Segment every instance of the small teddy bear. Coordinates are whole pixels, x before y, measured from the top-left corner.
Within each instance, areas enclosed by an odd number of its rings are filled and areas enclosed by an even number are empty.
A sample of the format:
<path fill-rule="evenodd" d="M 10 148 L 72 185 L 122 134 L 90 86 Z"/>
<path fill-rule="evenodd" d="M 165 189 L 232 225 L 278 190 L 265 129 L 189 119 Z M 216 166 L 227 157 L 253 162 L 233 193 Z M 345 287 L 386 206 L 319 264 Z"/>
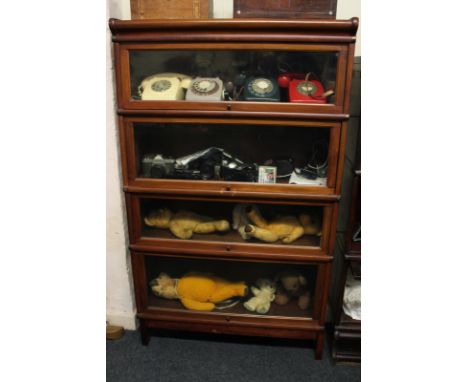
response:
<path fill-rule="evenodd" d="M 261 314 L 265 314 L 269 311 L 271 303 L 275 298 L 276 285 L 272 280 L 266 279 L 258 279 L 256 283 L 258 287 L 252 286 L 251 290 L 254 296 L 244 303 L 244 307 L 248 310 L 254 312 L 254 311 Z"/>
<path fill-rule="evenodd" d="M 144 219 L 145 224 L 152 227 L 164 229 L 169 229 L 173 235 L 181 239 L 190 239 L 194 233 L 205 234 L 216 232 L 224 232 L 229 231 L 230 227 L 228 220 L 218 220 L 186 211 L 180 211 L 173 214 L 167 207 L 150 212 Z"/>
<path fill-rule="evenodd" d="M 311 294 L 307 289 L 307 281 L 304 276 L 295 270 L 286 270 L 275 276 L 275 281 L 279 283 L 274 302 L 279 305 L 285 305 L 293 298 L 298 298 L 298 305 L 301 310 L 305 310 L 310 306 Z"/>

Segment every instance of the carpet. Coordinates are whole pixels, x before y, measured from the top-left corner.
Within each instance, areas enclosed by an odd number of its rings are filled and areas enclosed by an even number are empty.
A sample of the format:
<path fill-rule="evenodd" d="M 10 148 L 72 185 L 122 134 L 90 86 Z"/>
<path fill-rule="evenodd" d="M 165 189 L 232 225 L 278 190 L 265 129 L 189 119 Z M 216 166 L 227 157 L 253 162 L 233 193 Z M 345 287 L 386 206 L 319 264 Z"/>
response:
<path fill-rule="evenodd" d="M 259 338 L 241 337 L 170 332 L 164 332 L 152 337 L 148 346 L 142 346 L 138 332 L 126 331 L 121 340 L 107 341 L 107 382 L 114 382 L 234 382 L 316 382 L 349 382 L 360 381 L 360 366 L 335 365 L 332 360 L 328 346 L 324 348 L 323 360 L 315 360 L 313 348 L 309 342 Z"/>

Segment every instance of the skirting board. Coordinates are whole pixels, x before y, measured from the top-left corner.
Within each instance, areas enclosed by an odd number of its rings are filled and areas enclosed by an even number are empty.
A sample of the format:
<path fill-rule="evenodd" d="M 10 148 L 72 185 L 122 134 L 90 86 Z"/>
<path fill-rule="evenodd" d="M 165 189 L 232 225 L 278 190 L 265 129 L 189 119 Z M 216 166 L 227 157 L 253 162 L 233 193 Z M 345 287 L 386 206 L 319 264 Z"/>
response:
<path fill-rule="evenodd" d="M 137 328 L 136 312 L 129 313 L 113 312 L 106 312 L 106 321 L 110 324 L 124 327 L 124 329 L 129 330 L 136 330 Z"/>

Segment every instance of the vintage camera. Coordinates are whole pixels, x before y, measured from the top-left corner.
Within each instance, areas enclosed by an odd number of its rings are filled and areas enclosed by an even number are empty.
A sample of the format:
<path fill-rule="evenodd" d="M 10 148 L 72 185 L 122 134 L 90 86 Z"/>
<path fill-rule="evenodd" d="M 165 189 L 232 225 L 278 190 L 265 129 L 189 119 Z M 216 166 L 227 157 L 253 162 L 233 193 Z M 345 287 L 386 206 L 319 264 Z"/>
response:
<path fill-rule="evenodd" d="M 221 174 L 222 178 L 226 181 L 236 181 L 253 182 L 257 182 L 258 172 L 258 166 L 255 164 L 236 164 L 236 166 L 222 166 L 221 170 Z"/>
<path fill-rule="evenodd" d="M 161 155 L 149 154 L 144 156 L 141 163 L 142 167 L 142 176 L 152 178 L 163 178 L 172 177 L 175 173 L 176 160 L 172 158 L 165 158 Z"/>
<path fill-rule="evenodd" d="M 171 158 L 166 158 L 159 154 L 149 154 L 144 156 L 141 163 L 142 173 L 142 177 L 157 178 L 187 179 L 200 180 L 217 180 L 222 179 L 230 181 L 237 181 L 256 182 L 258 174 L 258 166 L 255 164 L 247 164 L 236 158 L 220 148 L 215 147 L 211 147 L 186 156 L 175 159 Z"/>
<path fill-rule="evenodd" d="M 179 162 L 186 163 L 187 168 L 191 170 L 198 170 L 200 174 L 201 179 L 205 180 L 218 179 L 221 177 L 220 172 L 221 167 L 223 158 L 223 154 L 222 150 L 214 147 L 195 153 L 183 158 L 179 158 Z"/>

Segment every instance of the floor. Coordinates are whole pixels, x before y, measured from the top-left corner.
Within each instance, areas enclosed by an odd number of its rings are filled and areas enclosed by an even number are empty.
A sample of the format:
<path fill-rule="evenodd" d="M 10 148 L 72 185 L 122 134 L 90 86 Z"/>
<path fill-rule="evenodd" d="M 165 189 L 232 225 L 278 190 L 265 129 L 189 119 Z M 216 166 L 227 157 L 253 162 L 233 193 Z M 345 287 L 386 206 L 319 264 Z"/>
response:
<path fill-rule="evenodd" d="M 325 350 L 323 360 L 315 361 L 313 348 L 305 341 L 292 341 L 257 338 L 218 336 L 195 334 L 159 333 L 157 337 L 153 336 L 147 348 L 141 344 L 139 332 L 127 331 L 120 340 L 107 341 L 107 382 L 144 382 L 148 381 L 161 382 L 212 382 L 264 382 L 306 382 L 322 381 L 339 382 L 344 381 L 349 382 L 360 381 L 361 372 L 360 366 L 336 365 L 332 362 L 328 346 Z"/>

